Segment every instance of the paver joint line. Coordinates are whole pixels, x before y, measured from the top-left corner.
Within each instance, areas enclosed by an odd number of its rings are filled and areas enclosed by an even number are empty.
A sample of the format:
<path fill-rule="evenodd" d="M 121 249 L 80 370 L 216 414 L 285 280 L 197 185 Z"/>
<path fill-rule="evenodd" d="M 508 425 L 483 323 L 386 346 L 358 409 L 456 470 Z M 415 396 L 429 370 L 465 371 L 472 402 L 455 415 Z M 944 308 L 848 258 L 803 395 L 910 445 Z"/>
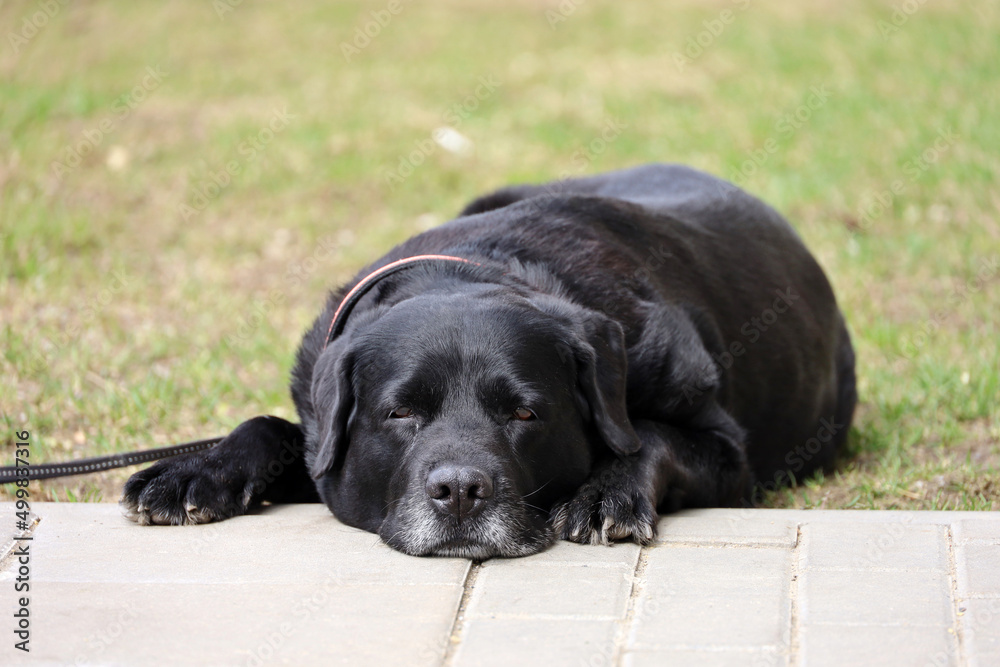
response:
<path fill-rule="evenodd" d="M 717 548 L 722 547 L 733 548 L 781 549 L 786 550 L 791 548 L 795 548 L 795 545 L 790 545 L 775 541 L 748 541 L 744 542 L 736 541 L 715 540 L 711 541 L 707 540 L 671 540 L 667 541 L 662 541 L 644 548 L 656 549 L 676 547 L 693 548 Z"/>
<path fill-rule="evenodd" d="M 626 645 L 631 632 L 634 621 L 636 605 L 643 588 L 644 579 L 648 562 L 648 553 L 651 546 L 644 546 L 640 548 L 632 574 L 632 582 L 624 618 L 622 619 L 614 640 L 615 644 L 611 664 L 618 667 L 623 663 L 626 651 Z"/>
<path fill-rule="evenodd" d="M 520 612 L 494 612 L 487 615 L 475 616 L 467 620 L 500 620 L 551 621 L 573 621 L 620 622 L 622 617 L 596 614 L 563 614 Z M 462 625 L 464 630 L 465 620 L 463 619 Z"/>
<path fill-rule="evenodd" d="M 800 641 L 799 602 L 798 598 L 799 588 L 798 584 L 800 565 L 803 550 L 800 548 L 802 544 L 802 523 L 797 523 L 796 528 L 795 545 L 792 550 L 792 556 L 790 560 L 789 597 L 789 603 L 788 652 L 789 667 L 794 667 L 800 663 Z"/>
<path fill-rule="evenodd" d="M 597 569 L 621 569 L 624 563 L 613 562 L 611 563 L 568 561 L 548 561 L 532 562 L 531 567 L 547 568 L 554 567 L 562 568 L 571 567 Z"/>
<path fill-rule="evenodd" d="M 448 667 L 453 664 L 455 654 L 461 642 L 464 627 L 463 616 L 466 612 L 479 572 L 482 566 L 481 562 L 471 562 L 463 583 L 463 593 L 453 619 L 446 642 L 446 646 L 441 663 L 442 667 Z"/>
<path fill-rule="evenodd" d="M 949 523 L 945 529 L 946 546 L 948 558 L 950 586 L 949 591 L 952 604 L 950 606 L 954 631 L 954 638 L 959 664 L 968 664 L 965 647 L 964 635 L 958 609 L 960 603 L 958 591 L 957 562 L 955 552 L 953 525 Z"/>
<path fill-rule="evenodd" d="M 779 645 L 736 645 L 730 644 L 722 645 L 707 643 L 672 643 L 666 644 L 644 643 L 641 647 L 629 652 L 670 651 L 693 651 L 713 653 L 735 653 L 780 655 L 783 651 Z"/>
<path fill-rule="evenodd" d="M 912 573 L 930 573 L 949 574 L 940 568 L 920 567 L 873 567 L 869 566 L 864 568 L 864 572 L 870 572 L 891 574 Z M 817 572 L 838 572 L 849 573 L 858 571 L 858 567 L 842 566 L 811 566 L 807 569 Z"/>

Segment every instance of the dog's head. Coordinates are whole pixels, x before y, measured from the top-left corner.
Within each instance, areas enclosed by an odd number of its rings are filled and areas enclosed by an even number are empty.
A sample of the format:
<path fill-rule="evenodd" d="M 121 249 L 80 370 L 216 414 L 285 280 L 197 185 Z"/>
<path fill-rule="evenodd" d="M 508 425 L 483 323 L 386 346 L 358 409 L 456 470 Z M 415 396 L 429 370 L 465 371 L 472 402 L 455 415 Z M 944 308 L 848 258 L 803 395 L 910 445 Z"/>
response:
<path fill-rule="evenodd" d="M 456 293 L 434 291 L 354 315 L 352 325 L 320 355 L 313 373 L 312 400 L 318 422 L 310 438 L 308 462 L 323 499 L 336 516 L 347 523 L 378 533 L 390 546 L 413 555 L 446 555 L 479 558 L 528 555 L 544 548 L 553 540 L 548 518 L 553 504 L 571 494 L 585 481 L 596 458 L 610 451 L 622 455 L 638 451 L 639 442 L 625 412 L 626 356 L 622 328 L 608 318 L 559 299 L 527 297 L 496 286 L 477 285 Z"/>

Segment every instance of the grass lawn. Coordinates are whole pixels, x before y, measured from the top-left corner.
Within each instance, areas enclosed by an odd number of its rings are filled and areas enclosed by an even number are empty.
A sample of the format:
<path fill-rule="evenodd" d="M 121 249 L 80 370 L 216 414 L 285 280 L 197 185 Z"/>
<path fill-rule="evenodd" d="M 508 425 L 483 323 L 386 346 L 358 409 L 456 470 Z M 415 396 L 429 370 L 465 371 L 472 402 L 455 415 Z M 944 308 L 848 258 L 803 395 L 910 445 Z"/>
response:
<path fill-rule="evenodd" d="M 600 3 L 587 0 L 287 3 L 216 2 L 0 3 L 0 342 L 3 465 L 13 464 L 15 431 L 31 431 L 33 464 L 162 445 L 225 433 L 246 418 L 263 413 L 295 418 L 286 385 L 298 339 L 320 307 L 325 291 L 404 238 L 449 218 L 471 197 L 504 184 L 592 173 L 652 161 L 684 162 L 735 181 L 787 214 L 829 274 L 856 341 L 861 399 L 849 452 L 836 474 L 768 495 L 770 506 L 839 508 L 1000 509 L 1000 5 L 994 2 L 756 2 Z M 130 470 L 32 485 L 32 499 L 115 500 Z"/>

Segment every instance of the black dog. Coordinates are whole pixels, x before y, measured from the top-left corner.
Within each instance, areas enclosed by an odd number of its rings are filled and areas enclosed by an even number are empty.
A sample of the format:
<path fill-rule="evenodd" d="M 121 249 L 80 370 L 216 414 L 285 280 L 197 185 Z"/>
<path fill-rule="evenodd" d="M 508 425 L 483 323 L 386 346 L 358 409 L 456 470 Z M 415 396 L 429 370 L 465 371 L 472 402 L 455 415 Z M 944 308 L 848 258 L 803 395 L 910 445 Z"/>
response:
<path fill-rule="evenodd" d="M 128 516 L 144 524 L 200 523 L 240 515 L 257 502 L 323 501 L 346 524 L 378 533 L 389 545 L 412 555 L 517 556 L 538 552 L 557 537 L 590 544 L 628 538 L 644 544 L 653 537 L 657 513 L 686 507 L 738 505 L 750 499 L 755 481 L 784 482 L 830 465 L 846 437 L 856 400 L 853 349 L 829 283 L 793 229 L 773 209 L 723 181 L 682 166 L 652 165 L 595 177 L 504 189 L 470 203 L 458 219 L 407 241 L 364 270 L 353 283 L 334 293 L 301 344 L 290 388 L 302 426 L 269 416 L 250 419 L 207 452 L 166 460 L 132 476 L 121 500 Z"/>

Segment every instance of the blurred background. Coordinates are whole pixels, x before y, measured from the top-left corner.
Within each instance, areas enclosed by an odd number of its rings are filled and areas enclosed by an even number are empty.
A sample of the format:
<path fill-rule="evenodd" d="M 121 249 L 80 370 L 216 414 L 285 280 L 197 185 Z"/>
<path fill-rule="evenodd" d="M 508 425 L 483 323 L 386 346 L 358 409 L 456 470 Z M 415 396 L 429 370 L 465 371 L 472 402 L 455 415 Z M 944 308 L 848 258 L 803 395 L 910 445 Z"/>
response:
<path fill-rule="evenodd" d="M 861 400 L 847 456 L 837 472 L 767 496 L 769 506 L 997 510 L 1000 499 L 1000 187 L 1000 5 L 991 0 L 939 3 L 916 0 L 599 2 L 595 0 L 456 0 L 311 3 L 195 2 L 149 3 L 0 1 L 0 393 L 2 465 L 13 465 L 15 431 L 30 430 L 33 463 L 85 457 L 223 434 L 248 417 L 266 413 L 296 419 L 286 386 L 296 346 L 330 289 L 406 237 L 451 218 L 472 197 L 506 184 L 589 174 L 652 161 L 682 162 L 732 180 L 782 211 L 798 229 L 829 275 L 856 340 Z M 31 485 L 32 500 L 115 500 L 132 469 Z"/>

